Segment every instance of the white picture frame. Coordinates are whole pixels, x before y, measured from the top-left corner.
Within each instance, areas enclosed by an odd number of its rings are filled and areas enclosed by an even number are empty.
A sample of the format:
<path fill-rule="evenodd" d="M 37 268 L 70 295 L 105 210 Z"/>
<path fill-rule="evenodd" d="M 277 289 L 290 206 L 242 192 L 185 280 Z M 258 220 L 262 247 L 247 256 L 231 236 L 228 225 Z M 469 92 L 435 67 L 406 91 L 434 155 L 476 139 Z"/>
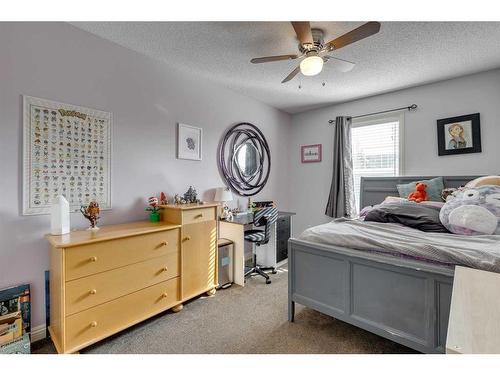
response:
<path fill-rule="evenodd" d="M 22 215 L 50 214 L 51 201 L 58 195 L 64 195 L 70 204 L 70 211 L 76 212 L 91 200 L 96 200 L 102 210 L 112 209 L 111 197 L 112 113 L 104 111 L 23 95 L 23 196 Z"/>
<path fill-rule="evenodd" d="M 180 123 L 178 125 L 178 137 L 177 141 L 178 159 L 194 160 L 198 161 L 202 161 L 202 140 L 203 132 L 202 128 L 196 127 Z"/>

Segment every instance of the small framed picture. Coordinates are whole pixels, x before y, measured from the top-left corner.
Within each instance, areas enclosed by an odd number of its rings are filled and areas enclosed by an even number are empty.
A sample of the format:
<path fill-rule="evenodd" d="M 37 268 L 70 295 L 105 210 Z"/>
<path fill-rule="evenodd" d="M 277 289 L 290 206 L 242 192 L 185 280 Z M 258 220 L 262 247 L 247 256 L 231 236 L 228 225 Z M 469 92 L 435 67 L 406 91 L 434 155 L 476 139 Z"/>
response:
<path fill-rule="evenodd" d="M 178 126 L 178 159 L 198 160 L 202 160 L 202 129 L 197 127 L 179 123 Z"/>
<path fill-rule="evenodd" d="M 480 115 L 479 113 L 443 119 L 437 120 L 438 144 L 438 156 L 481 152 Z"/>
<path fill-rule="evenodd" d="M 320 144 L 315 144 L 311 145 L 305 145 L 301 146 L 301 161 L 302 163 L 306 163 L 321 162 L 322 158 L 322 145 Z"/>

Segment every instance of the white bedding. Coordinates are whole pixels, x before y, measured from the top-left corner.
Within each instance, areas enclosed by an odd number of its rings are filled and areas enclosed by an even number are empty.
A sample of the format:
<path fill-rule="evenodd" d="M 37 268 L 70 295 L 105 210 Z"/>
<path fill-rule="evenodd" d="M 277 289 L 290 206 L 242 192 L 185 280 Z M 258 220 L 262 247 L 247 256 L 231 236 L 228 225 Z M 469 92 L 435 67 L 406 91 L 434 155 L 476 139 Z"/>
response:
<path fill-rule="evenodd" d="M 500 272 L 500 235 L 489 235 L 471 236 L 443 233 L 424 232 L 398 224 L 371 222 L 365 222 L 360 220 L 336 219 L 332 222 L 307 229 L 300 235 L 299 239 L 312 242 L 365 251 L 374 251 L 398 255 L 408 256 L 414 258 L 448 264 L 462 265 L 489 271 Z"/>

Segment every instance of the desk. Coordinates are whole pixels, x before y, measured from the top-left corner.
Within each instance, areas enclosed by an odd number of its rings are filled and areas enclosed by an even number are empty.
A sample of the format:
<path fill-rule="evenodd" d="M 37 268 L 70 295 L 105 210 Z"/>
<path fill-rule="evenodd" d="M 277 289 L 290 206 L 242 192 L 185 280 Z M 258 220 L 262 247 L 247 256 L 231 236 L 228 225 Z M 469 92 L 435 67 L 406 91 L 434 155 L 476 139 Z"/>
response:
<path fill-rule="evenodd" d="M 234 245 L 234 257 L 233 261 L 234 267 L 234 283 L 244 287 L 245 259 L 245 248 L 244 231 L 252 228 L 253 224 L 253 214 L 236 215 L 230 220 L 220 220 L 219 225 L 219 236 L 233 241 Z M 278 238 L 284 232 L 280 230 L 280 223 L 285 222 L 290 223 L 289 233 L 291 233 L 291 217 L 296 213 L 288 212 L 280 212 L 278 214 L 278 219 L 271 229 L 271 236 L 268 244 L 257 247 L 257 262 L 261 265 L 268 267 L 276 267 L 286 262 L 286 260 L 279 262 L 275 259 L 277 258 Z M 279 242 L 282 244 L 283 239 Z"/>
<path fill-rule="evenodd" d="M 500 354 L 500 299 L 498 298 L 500 289 L 500 274 L 457 266 L 455 270 L 451 305 L 446 347 L 446 353 L 463 354 Z"/>

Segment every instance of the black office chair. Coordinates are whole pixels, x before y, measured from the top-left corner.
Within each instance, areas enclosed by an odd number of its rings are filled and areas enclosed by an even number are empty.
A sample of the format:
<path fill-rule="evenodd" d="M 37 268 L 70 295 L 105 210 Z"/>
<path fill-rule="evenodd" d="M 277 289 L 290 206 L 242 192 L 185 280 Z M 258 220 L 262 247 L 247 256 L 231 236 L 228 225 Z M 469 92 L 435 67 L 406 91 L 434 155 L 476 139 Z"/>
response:
<path fill-rule="evenodd" d="M 263 245 L 269 243 L 271 228 L 276 221 L 278 216 L 278 211 L 276 207 L 267 207 L 254 212 L 254 220 L 253 224 L 258 227 L 265 226 L 265 230 L 253 229 L 245 231 L 244 236 L 245 241 L 249 241 L 257 246 Z M 257 265 L 256 254 L 256 249 L 254 246 L 253 251 L 253 265 L 245 274 L 246 277 L 256 274 L 263 276 L 266 280 L 266 284 L 270 284 L 271 282 L 269 275 L 263 271 L 270 271 L 271 269 L 272 273 L 276 273 L 275 267 L 261 267 Z"/>

